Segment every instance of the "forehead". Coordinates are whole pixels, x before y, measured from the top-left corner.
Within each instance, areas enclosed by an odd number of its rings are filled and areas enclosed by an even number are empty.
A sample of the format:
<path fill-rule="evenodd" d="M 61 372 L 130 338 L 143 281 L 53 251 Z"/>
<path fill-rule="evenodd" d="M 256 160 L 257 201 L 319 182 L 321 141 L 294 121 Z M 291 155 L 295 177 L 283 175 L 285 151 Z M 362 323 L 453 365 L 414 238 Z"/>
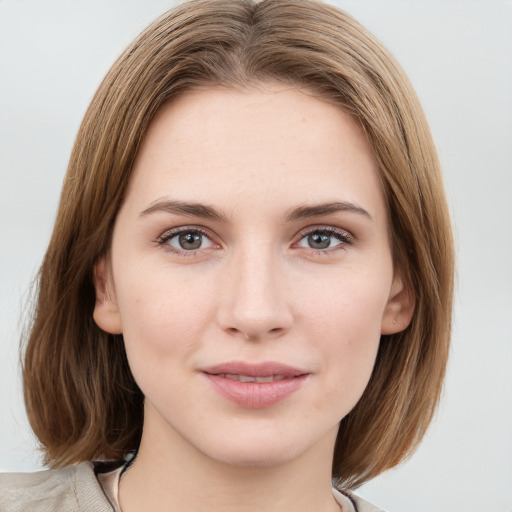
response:
<path fill-rule="evenodd" d="M 279 202 L 283 208 L 292 207 L 297 203 L 341 200 L 367 203 L 368 208 L 375 210 L 384 208 L 377 166 L 370 146 L 361 128 L 354 119 L 340 108 L 319 99 L 312 94 L 286 85 L 266 84 L 260 87 L 241 91 L 222 88 L 197 89 L 184 94 L 161 109 L 150 126 L 137 157 L 127 199 L 143 205 L 167 195 L 181 199 L 221 204 L 229 209 L 249 198 L 254 200 L 253 205 L 264 208 L 267 201 Z"/>

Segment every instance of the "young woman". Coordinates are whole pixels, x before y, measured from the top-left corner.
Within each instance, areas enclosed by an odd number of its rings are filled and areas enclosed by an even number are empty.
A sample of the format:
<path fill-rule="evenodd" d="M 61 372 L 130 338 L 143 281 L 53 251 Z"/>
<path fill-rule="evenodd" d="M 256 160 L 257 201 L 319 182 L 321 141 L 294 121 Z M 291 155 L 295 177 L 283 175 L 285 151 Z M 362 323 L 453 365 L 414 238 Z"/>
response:
<path fill-rule="evenodd" d="M 51 471 L 0 476 L 1 510 L 145 510 L 378 511 L 349 491 L 404 459 L 419 444 L 438 402 L 448 353 L 452 299 L 453 253 L 450 226 L 436 153 L 421 108 L 402 71 L 381 44 L 347 14 L 316 1 L 198 0 L 180 5 L 152 24 L 121 56 L 104 79 L 85 116 L 71 156 L 54 231 L 40 274 L 37 308 L 24 356 L 24 384 L 27 412 Z"/>

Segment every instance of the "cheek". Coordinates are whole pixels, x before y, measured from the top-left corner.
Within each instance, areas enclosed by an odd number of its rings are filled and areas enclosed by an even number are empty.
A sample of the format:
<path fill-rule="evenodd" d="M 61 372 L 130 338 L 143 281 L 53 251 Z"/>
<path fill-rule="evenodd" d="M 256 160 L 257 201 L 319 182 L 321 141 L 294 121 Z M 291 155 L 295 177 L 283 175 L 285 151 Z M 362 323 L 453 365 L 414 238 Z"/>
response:
<path fill-rule="evenodd" d="M 344 415 L 357 403 L 367 384 L 373 369 L 380 341 L 381 321 L 387 302 L 389 289 L 387 273 L 380 274 L 348 272 L 337 279 L 333 279 L 321 289 L 317 287 L 310 287 L 302 310 L 302 329 L 308 333 L 307 337 L 320 355 L 324 369 L 324 388 L 326 392 L 319 407 L 325 406 L 329 403 L 339 403 Z M 305 290 L 298 290 L 297 294 L 306 294 Z"/>
<path fill-rule="evenodd" d="M 379 339 L 382 318 L 388 301 L 392 277 L 391 265 L 387 266 L 380 265 L 376 270 L 368 265 L 367 268 L 358 268 L 354 265 L 332 273 L 327 276 L 314 276 L 306 281 L 297 279 L 294 287 L 293 294 L 296 298 L 297 308 L 307 327 L 308 322 L 318 332 L 322 333 L 321 339 L 339 340 L 341 337 L 347 345 L 354 345 L 354 350 L 362 349 L 366 342 L 375 338 Z"/>
<path fill-rule="evenodd" d="M 144 371 L 145 363 L 153 363 L 150 367 L 155 368 L 154 363 L 165 361 L 165 364 L 170 365 L 186 358 L 189 353 L 197 349 L 203 339 L 202 332 L 212 320 L 213 310 L 213 294 L 205 278 L 200 281 L 185 273 L 171 273 L 165 268 L 160 272 L 153 266 L 149 272 L 139 268 L 139 272 L 124 273 L 119 295 L 123 298 L 119 304 L 122 320 L 124 338 L 127 352 L 131 365 L 136 365 Z M 170 354 L 174 358 L 167 358 Z"/>

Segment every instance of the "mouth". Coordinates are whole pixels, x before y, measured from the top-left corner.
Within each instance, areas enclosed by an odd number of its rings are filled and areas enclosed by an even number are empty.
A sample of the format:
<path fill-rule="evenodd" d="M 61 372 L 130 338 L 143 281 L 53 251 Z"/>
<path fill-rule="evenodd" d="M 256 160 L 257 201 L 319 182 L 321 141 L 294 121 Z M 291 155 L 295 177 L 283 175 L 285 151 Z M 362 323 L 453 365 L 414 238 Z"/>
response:
<path fill-rule="evenodd" d="M 241 362 L 229 362 L 202 369 L 201 372 L 221 396 L 240 407 L 251 409 L 259 409 L 272 406 L 282 401 L 301 388 L 304 383 L 311 374 L 305 370 L 274 362 L 268 362 L 256 364 Z"/>
<path fill-rule="evenodd" d="M 268 382 L 272 382 L 285 379 L 289 377 L 282 375 L 274 375 L 263 377 L 258 377 L 246 375 L 228 374 L 216 374 L 220 377 L 241 382 L 254 382 L 259 383 Z"/>
<path fill-rule="evenodd" d="M 201 369 L 204 373 L 221 376 L 234 380 L 249 379 L 241 381 L 248 382 L 259 382 L 253 379 L 267 379 L 261 382 L 266 382 L 274 380 L 281 380 L 300 376 L 311 373 L 305 370 L 281 363 L 272 361 L 257 363 L 249 363 L 241 361 L 229 361 L 231 362 L 222 363 Z"/>

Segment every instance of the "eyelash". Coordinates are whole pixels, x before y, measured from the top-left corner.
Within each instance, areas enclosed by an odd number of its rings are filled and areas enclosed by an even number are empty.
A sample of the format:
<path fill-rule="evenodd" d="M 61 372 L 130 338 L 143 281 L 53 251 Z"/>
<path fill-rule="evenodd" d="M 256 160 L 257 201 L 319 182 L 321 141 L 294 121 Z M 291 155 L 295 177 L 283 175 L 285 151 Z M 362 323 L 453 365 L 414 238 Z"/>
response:
<path fill-rule="evenodd" d="M 330 226 L 314 226 L 303 229 L 299 234 L 299 240 L 293 245 L 297 244 L 307 237 L 316 234 L 324 235 L 335 238 L 341 243 L 333 247 L 322 249 L 317 249 L 309 248 L 316 255 L 321 255 L 325 256 L 334 251 L 346 249 L 346 246 L 354 245 L 354 239 L 349 233 L 344 230 Z M 200 227 L 184 226 L 167 231 L 157 239 L 157 243 L 165 250 L 179 256 L 187 257 L 196 255 L 201 249 L 194 250 L 176 249 L 168 242 L 175 237 L 184 234 L 198 234 L 205 237 L 213 243 L 211 233 Z"/>
<path fill-rule="evenodd" d="M 201 249 L 195 250 L 176 249 L 168 242 L 173 238 L 182 234 L 198 234 L 212 241 L 212 236 L 210 232 L 200 227 L 191 227 L 183 226 L 185 227 L 176 228 L 168 231 L 161 235 L 157 240 L 158 244 L 165 250 L 179 256 L 187 257 L 196 255 Z"/>
<path fill-rule="evenodd" d="M 305 238 L 314 234 L 326 235 L 337 239 L 340 243 L 333 247 L 329 247 L 325 249 L 316 249 L 310 248 L 313 252 L 314 255 L 320 255 L 325 256 L 337 250 L 345 250 L 348 246 L 353 245 L 355 241 L 353 236 L 346 231 L 332 226 L 315 226 L 306 228 L 299 233 L 300 237 L 298 243 Z"/>

